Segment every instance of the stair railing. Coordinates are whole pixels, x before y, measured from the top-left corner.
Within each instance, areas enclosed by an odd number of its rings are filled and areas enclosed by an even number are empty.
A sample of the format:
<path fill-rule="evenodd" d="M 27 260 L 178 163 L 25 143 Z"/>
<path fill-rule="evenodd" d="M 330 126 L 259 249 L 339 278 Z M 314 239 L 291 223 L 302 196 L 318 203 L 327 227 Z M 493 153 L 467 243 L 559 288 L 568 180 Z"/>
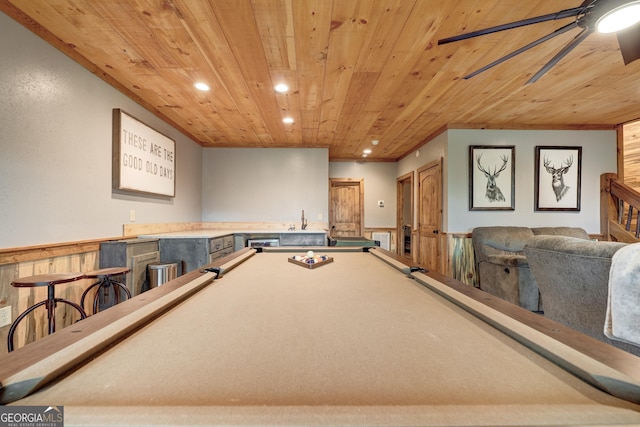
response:
<path fill-rule="evenodd" d="M 640 192 L 637 191 L 618 180 L 616 174 L 608 173 L 601 175 L 601 233 L 606 240 L 630 243 L 640 242 Z"/>

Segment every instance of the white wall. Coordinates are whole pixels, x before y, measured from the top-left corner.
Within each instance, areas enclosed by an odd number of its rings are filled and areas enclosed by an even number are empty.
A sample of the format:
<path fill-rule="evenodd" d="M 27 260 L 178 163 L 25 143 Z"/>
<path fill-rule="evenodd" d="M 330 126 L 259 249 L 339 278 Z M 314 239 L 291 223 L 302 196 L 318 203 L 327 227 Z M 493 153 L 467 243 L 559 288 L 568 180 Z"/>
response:
<path fill-rule="evenodd" d="M 521 226 L 576 226 L 584 228 L 588 233 L 596 234 L 600 232 L 600 174 L 617 171 L 616 136 L 615 131 L 586 131 L 550 130 L 534 131 L 512 130 L 450 130 L 448 138 L 448 155 L 449 171 L 447 178 L 449 185 L 448 232 L 467 232 L 478 226 L 502 224 Z M 515 172 L 516 178 L 515 211 L 469 211 L 468 194 L 469 170 L 468 149 L 469 145 L 515 145 Z M 568 211 L 534 211 L 535 146 L 582 146 L 582 173 L 581 208 L 580 212 Z"/>
<path fill-rule="evenodd" d="M 479 130 L 473 129 L 457 130 L 453 129 L 444 132 L 420 148 L 420 156 L 416 157 L 414 153 L 398 161 L 397 176 L 413 171 L 432 161 L 443 158 L 443 230 L 450 233 L 466 233 L 479 226 L 503 225 L 526 226 L 578 226 L 593 234 L 600 234 L 600 192 L 600 175 L 609 172 L 617 173 L 617 147 L 615 131 L 549 130 Z M 535 146 L 582 146 L 582 173 L 581 208 L 580 212 L 566 211 L 534 211 Z M 468 154 L 470 145 L 515 145 L 515 174 L 516 182 L 515 211 L 469 211 L 469 163 Z"/>
<path fill-rule="evenodd" d="M 365 227 L 394 228 L 396 220 L 396 163 L 356 162 L 328 162 L 328 149 L 318 149 L 208 148 L 203 151 L 202 167 L 203 171 L 203 203 L 202 220 L 206 222 L 275 222 L 294 223 L 298 229 L 302 208 L 310 222 L 328 222 L 328 178 L 351 178 L 364 180 L 365 205 Z M 384 207 L 380 208 L 376 203 L 380 200 L 384 201 Z"/>
<path fill-rule="evenodd" d="M 600 234 L 600 174 L 617 171 L 616 148 L 616 131 L 513 130 L 453 129 L 442 133 L 419 149 L 419 158 L 413 153 L 398 161 L 397 176 L 413 171 L 431 162 L 443 157 L 443 229 L 450 233 L 468 233 L 476 227 L 492 225 L 543 226 L 572 226 L 581 227 L 593 234 Z M 581 210 L 577 212 L 546 211 L 534 212 L 535 146 L 582 146 L 582 173 Z M 469 149 L 469 145 L 516 145 L 516 184 L 515 211 L 469 211 Z"/>
<path fill-rule="evenodd" d="M 299 230 L 301 222 L 301 211 L 305 210 L 305 216 L 309 222 L 319 221 L 319 214 L 326 223 L 328 214 L 328 149 L 242 148 L 208 148 L 203 151 L 202 164 L 202 220 L 206 222 L 282 222 L 295 224 Z"/>
<path fill-rule="evenodd" d="M 0 130 L 0 248 L 5 248 L 108 237 L 121 236 L 123 224 L 129 222 L 130 210 L 136 211 L 136 222 L 148 223 L 201 221 L 201 147 L 83 68 L 5 15 L 0 12 L 0 100 Z M 130 193 L 119 193 L 111 189 L 112 108 L 120 108 L 176 141 L 176 198 L 159 198 Z"/>
<path fill-rule="evenodd" d="M 396 190 L 396 163 L 388 162 L 330 162 L 329 167 L 329 178 L 342 178 L 363 179 L 364 185 L 364 226 L 372 228 L 396 228 L 397 201 Z M 378 207 L 378 201 L 384 201 L 384 207 Z"/>

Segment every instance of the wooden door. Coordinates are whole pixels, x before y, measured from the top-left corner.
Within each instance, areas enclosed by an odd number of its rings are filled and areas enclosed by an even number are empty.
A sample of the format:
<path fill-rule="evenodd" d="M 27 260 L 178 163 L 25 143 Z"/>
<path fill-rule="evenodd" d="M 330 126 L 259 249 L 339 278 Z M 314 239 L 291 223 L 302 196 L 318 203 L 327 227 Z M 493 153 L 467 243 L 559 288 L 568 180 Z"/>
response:
<path fill-rule="evenodd" d="M 363 184 L 362 180 L 342 179 L 330 179 L 329 221 L 330 235 L 334 237 L 351 236 L 363 236 Z"/>
<path fill-rule="evenodd" d="M 413 171 L 397 178 L 397 232 L 396 245 L 398 255 L 410 258 L 412 257 L 411 250 L 411 235 L 413 227 L 414 210 L 413 191 L 414 172 Z"/>
<path fill-rule="evenodd" d="M 418 241 L 419 245 L 418 252 L 418 260 L 420 264 L 426 267 L 430 270 L 441 272 L 441 262 L 442 258 L 441 247 L 441 238 L 440 233 L 442 221 L 442 161 L 440 160 L 426 165 L 418 170 L 418 201 L 419 205 L 418 216 Z"/>

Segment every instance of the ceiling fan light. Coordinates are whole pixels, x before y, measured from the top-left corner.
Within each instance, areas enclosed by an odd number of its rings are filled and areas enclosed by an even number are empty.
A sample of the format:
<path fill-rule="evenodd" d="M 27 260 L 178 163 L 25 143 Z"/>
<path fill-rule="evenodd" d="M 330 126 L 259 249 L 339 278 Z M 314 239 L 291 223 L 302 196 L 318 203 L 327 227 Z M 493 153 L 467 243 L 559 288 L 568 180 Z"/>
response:
<path fill-rule="evenodd" d="M 596 28 L 601 33 L 610 33 L 619 31 L 640 22 L 640 1 L 631 1 L 617 7 L 603 14 L 596 22 Z"/>

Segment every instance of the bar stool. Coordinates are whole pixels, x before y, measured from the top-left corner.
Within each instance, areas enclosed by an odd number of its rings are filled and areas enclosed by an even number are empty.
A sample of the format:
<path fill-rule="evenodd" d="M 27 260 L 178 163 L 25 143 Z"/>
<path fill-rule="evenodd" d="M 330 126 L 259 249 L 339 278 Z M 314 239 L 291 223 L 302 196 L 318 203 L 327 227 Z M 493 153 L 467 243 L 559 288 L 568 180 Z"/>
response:
<path fill-rule="evenodd" d="M 93 314 L 96 314 L 100 310 L 98 305 L 100 293 L 102 289 L 107 290 L 110 286 L 115 295 L 115 304 L 120 303 L 120 290 L 124 291 L 126 295 L 126 299 L 131 298 L 131 294 L 128 288 L 122 283 L 113 279 L 112 276 L 115 276 L 128 273 L 131 269 L 123 267 L 114 267 L 110 268 L 105 268 L 85 273 L 85 278 L 95 278 L 99 280 L 91 285 L 83 292 L 80 305 L 84 308 L 85 299 L 90 290 L 97 286 L 98 288 L 95 294 L 93 304 Z"/>
<path fill-rule="evenodd" d="M 48 319 L 48 334 L 55 332 L 55 309 L 58 303 L 68 304 L 77 310 L 80 314 L 82 320 L 87 317 L 85 311 L 77 304 L 71 301 L 61 298 L 55 298 L 55 285 L 79 280 L 85 277 L 83 273 L 60 273 L 56 274 L 50 274 L 36 275 L 18 279 L 12 282 L 12 286 L 17 287 L 29 287 L 48 286 L 48 298 L 30 307 L 17 317 L 11 326 L 8 335 L 8 351 L 10 352 L 14 350 L 13 337 L 18 324 L 29 314 L 37 308 L 41 306 L 46 306 Z"/>

